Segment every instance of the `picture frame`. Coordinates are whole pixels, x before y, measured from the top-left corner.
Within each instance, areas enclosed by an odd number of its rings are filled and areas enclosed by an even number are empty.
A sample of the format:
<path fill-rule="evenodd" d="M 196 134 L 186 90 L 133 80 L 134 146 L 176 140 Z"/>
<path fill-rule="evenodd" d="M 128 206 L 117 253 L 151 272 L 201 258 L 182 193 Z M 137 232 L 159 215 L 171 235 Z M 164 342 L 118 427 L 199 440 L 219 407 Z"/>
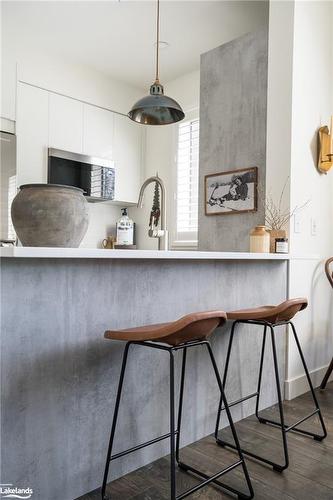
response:
<path fill-rule="evenodd" d="M 258 208 L 258 166 L 232 170 L 206 175 L 204 179 L 205 199 L 205 215 L 209 216 L 214 215 L 225 215 L 256 212 Z"/>

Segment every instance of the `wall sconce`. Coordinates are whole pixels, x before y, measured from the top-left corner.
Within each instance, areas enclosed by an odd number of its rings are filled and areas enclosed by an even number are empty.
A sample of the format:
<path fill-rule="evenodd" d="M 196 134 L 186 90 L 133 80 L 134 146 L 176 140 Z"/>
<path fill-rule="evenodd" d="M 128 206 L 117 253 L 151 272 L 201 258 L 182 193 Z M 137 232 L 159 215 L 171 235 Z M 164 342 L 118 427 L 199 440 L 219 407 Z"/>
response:
<path fill-rule="evenodd" d="M 318 168 L 319 172 L 327 174 L 330 169 L 333 165 L 333 116 L 331 116 L 330 131 L 327 125 L 319 128 L 318 135 L 318 148 L 319 152 L 318 159 Z"/>

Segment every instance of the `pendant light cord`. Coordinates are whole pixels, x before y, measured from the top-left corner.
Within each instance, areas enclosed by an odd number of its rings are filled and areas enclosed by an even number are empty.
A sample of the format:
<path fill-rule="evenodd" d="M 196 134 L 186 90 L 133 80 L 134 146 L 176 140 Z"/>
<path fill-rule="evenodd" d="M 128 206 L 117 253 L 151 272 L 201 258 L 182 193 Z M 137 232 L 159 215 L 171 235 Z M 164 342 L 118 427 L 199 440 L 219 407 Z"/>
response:
<path fill-rule="evenodd" d="M 156 74 L 155 79 L 156 83 L 159 83 L 159 31 L 160 19 L 159 21 L 160 15 L 160 0 L 157 0 L 157 24 L 156 35 L 157 39 L 156 48 Z"/>

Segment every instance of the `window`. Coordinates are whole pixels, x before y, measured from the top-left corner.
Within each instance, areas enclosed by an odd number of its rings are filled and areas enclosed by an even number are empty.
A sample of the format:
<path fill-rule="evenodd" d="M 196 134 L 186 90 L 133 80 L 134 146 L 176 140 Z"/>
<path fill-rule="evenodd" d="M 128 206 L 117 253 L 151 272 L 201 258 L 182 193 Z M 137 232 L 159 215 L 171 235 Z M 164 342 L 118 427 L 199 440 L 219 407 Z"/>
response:
<path fill-rule="evenodd" d="M 183 243 L 185 247 L 191 245 L 196 246 L 198 237 L 198 174 L 199 152 L 199 119 L 193 119 L 193 120 L 181 123 L 178 129 L 177 175 L 176 204 L 176 245 Z"/>

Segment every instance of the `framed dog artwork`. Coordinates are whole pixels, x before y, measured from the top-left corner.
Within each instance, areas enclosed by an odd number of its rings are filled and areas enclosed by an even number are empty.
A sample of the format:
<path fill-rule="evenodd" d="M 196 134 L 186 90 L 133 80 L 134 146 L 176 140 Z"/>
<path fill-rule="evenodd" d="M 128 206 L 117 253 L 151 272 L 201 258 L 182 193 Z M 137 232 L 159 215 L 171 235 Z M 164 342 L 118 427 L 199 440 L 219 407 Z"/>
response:
<path fill-rule="evenodd" d="M 211 174 L 205 176 L 205 215 L 218 215 L 237 214 L 245 212 L 253 212 L 257 211 L 258 197 L 258 167 L 247 168 Z"/>

